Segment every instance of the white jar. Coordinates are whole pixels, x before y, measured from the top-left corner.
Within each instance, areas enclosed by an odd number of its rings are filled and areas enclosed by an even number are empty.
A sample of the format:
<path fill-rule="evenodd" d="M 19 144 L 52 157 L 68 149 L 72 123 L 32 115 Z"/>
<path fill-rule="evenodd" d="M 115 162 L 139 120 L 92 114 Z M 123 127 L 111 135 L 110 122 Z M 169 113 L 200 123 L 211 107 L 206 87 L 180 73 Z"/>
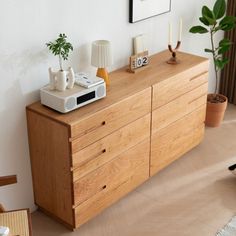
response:
<path fill-rule="evenodd" d="M 56 75 L 56 89 L 60 91 L 65 91 L 67 86 L 67 72 L 65 71 L 61 71 L 61 70 L 57 72 Z"/>

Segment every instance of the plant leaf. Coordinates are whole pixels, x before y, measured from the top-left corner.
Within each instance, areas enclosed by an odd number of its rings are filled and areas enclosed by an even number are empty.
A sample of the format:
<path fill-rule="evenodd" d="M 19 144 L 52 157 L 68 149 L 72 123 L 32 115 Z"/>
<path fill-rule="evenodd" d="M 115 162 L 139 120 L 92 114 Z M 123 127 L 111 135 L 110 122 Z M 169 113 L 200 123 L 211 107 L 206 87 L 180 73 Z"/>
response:
<path fill-rule="evenodd" d="M 207 48 L 203 50 L 208 53 L 213 53 L 213 50 L 209 49 L 208 50 Z"/>
<path fill-rule="evenodd" d="M 219 25 L 221 29 L 221 30 L 228 31 L 234 28 L 236 23 L 236 17 L 232 16 L 226 16 L 220 21 Z"/>
<path fill-rule="evenodd" d="M 232 43 L 229 39 L 224 38 L 226 39 L 222 39 L 219 43 L 220 48 L 221 47 L 225 46 L 229 46 L 233 44 Z"/>
<path fill-rule="evenodd" d="M 218 50 L 218 54 L 223 54 L 229 50 L 230 46 L 231 45 L 226 45 L 228 46 L 223 46 Z"/>
<path fill-rule="evenodd" d="M 216 24 L 216 21 L 213 11 L 210 10 L 207 6 L 203 6 L 202 9 L 202 16 L 207 20 L 210 25 L 212 25 Z"/>
<path fill-rule="evenodd" d="M 208 21 L 205 17 L 200 17 L 199 19 L 204 25 L 209 26 L 210 25 Z"/>
<path fill-rule="evenodd" d="M 223 58 L 225 59 L 214 59 L 215 64 L 221 71 L 223 69 L 225 65 L 229 62 L 229 59 L 227 58 Z"/>
<path fill-rule="evenodd" d="M 196 26 L 192 27 L 189 31 L 189 32 L 194 33 L 198 33 L 203 34 L 208 32 L 208 30 L 202 26 Z"/>
<path fill-rule="evenodd" d="M 213 11 L 216 18 L 217 19 L 219 19 L 223 17 L 226 11 L 226 1 L 224 0 L 217 0 L 214 6 Z"/>

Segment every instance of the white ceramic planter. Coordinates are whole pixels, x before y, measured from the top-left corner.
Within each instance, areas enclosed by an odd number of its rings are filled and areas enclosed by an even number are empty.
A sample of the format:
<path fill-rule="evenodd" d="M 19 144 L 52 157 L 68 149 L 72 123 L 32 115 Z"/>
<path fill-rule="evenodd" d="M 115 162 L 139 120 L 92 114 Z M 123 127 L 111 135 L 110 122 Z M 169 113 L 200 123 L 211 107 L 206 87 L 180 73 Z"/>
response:
<path fill-rule="evenodd" d="M 65 91 L 67 86 L 67 75 L 66 71 L 58 71 L 56 74 L 56 89 L 59 91 Z"/>
<path fill-rule="evenodd" d="M 55 90 L 55 89 L 59 91 L 64 91 L 67 89 L 65 88 L 71 89 L 74 87 L 75 79 L 75 77 L 73 69 L 70 66 L 67 71 L 61 71 L 53 72 L 52 68 L 49 68 L 49 77 L 50 81 L 49 86 L 50 84 L 50 90 Z"/>
<path fill-rule="evenodd" d="M 67 89 L 68 87 L 68 89 L 72 89 L 74 86 L 75 81 L 75 77 L 73 69 L 70 67 L 69 66 L 67 75 L 68 79 Z"/>

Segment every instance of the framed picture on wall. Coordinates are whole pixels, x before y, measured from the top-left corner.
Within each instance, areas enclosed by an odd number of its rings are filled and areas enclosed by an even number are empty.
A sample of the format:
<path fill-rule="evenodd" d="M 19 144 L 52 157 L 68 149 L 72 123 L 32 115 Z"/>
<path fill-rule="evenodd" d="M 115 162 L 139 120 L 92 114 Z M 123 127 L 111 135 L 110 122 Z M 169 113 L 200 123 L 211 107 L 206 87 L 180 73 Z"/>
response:
<path fill-rule="evenodd" d="M 134 23 L 148 18 L 156 16 L 161 14 L 166 13 L 171 11 L 171 0 L 129 0 L 130 2 L 130 12 L 129 21 L 130 23 Z"/>

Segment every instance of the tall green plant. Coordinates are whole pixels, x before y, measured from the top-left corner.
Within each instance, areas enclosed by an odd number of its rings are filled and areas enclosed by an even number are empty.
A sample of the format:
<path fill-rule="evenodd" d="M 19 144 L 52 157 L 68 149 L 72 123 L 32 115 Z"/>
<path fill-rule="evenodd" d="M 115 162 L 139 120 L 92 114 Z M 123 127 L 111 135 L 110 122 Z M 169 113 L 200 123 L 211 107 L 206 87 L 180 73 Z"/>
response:
<path fill-rule="evenodd" d="M 226 14 L 226 0 L 216 0 L 216 1 L 212 10 L 205 6 L 202 7 L 202 14 L 199 18 L 200 22 L 204 24 L 204 27 L 200 25 L 194 26 L 190 29 L 190 33 L 197 33 L 202 34 L 209 33 L 210 35 L 211 49 L 206 48 L 204 52 L 211 53 L 213 57 L 216 83 L 215 87 L 214 98 L 215 102 L 217 102 L 217 95 L 219 78 L 218 77 L 218 72 L 223 69 L 225 65 L 229 62 L 228 58 L 224 57 L 224 53 L 228 51 L 232 43 L 229 39 L 225 38 L 220 41 L 218 45 L 216 45 L 215 40 L 215 36 L 217 32 L 222 31 L 227 31 L 231 30 L 235 27 L 236 21 L 236 17 L 224 15 Z"/>
<path fill-rule="evenodd" d="M 70 50 L 71 51 L 73 51 L 73 47 L 71 43 L 67 42 L 67 36 L 64 34 L 59 34 L 58 38 L 53 42 L 46 43 L 46 45 L 49 49 L 54 55 L 59 57 L 59 60 L 60 70 L 63 71 L 62 63 L 62 59 L 64 60 L 68 60 Z"/>

